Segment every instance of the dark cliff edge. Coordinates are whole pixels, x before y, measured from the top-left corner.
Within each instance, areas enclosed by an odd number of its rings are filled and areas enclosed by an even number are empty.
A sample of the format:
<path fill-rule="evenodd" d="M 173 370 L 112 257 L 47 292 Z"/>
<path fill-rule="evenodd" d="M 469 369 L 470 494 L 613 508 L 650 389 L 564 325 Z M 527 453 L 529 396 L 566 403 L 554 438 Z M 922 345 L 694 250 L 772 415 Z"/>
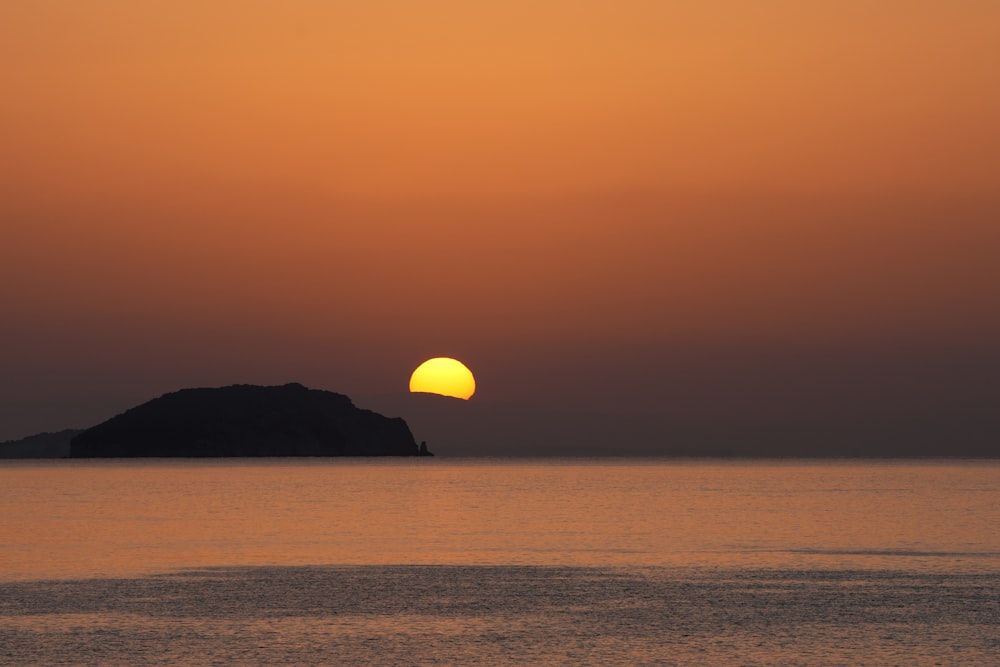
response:
<path fill-rule="evenodd" d="M 83 431 L 78 429 L 68 429 L 57 432 L 45 432 L 19 439 L 0 443 L 0 459 L 45 458 L 65 458 L 69 456 L 71 439 Z"/>
<path fill-rule="evenodd" d="M 235 385 L 221 388 L 186 389 L 167 394 L 126 411 L 73 437 L 70 444 L 70 458 L 127 457 L 148 457 L 413 456 L 430 455 L 425 448 L 418 447 L 406 422 L 400 418 L 389 418 L 375 412 L 357 408 L 347 396 L 327 391 L 308 389 L 298 383 L 280 386 Z"/>

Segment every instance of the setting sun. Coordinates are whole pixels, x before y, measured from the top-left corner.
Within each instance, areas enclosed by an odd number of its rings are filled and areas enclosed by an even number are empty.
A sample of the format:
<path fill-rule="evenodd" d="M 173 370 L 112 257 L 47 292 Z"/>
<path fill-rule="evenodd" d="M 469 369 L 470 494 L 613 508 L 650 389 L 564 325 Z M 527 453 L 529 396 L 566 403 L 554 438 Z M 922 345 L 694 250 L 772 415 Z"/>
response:
<path fill-rule="evenodd" d="M 431 358 L 424 362 L 414 370 L 411 376 L 409 386 L 410 392 L 429 393 L 464 399 L 469 399 L 475 392 L 476 387 L 473 373 L 462 363 L 454 359 L 445 357 Z"/>

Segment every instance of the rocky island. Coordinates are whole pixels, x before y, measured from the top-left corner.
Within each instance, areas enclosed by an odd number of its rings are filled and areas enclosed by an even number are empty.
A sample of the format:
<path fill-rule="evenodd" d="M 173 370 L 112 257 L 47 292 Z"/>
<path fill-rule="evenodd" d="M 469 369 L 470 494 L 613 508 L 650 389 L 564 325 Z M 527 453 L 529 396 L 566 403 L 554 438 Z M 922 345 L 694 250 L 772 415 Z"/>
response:
<path fill-rule="evenodd" d="M 221 388 L 186 389 L 170 393 L 140 405 L 75 435 L 70 442 L 70 458 L 129 457 L 410 456 L 430 455 L 425 445 L 417 445 L 405 421 L 355 407 L 347 396 L 333 392 L 309 389 L 298 383 L 280 386 L 235 385 Z"/>

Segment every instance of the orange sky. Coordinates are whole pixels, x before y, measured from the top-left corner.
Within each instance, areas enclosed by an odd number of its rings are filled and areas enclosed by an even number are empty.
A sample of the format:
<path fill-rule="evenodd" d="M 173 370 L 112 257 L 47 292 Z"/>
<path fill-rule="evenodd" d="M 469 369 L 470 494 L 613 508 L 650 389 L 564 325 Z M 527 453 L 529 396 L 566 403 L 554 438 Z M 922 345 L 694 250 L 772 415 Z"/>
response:
<path fill-rule="evenodd" d="M 757 360 L 787 346 L 867 350 L 908 346 L 916 363 L 930 353 L 976 372 L 975 387 L 991 385 L 999 341 L 1000 233 L 1000 4 L 987 1 L 710 2 L 509 0 L 502 3 L 302 0 L 210 2 L 15 0 L 0 5 L 0 220 L 4 226 L 0 256 L 0 439 L 69 423 L 56 408 L 18 422 L 18 404 L 97 396 L 145 398 L 186 385 L 296 381 L 353 394 L 404 391 L 410 370 L 430 355 L 461 357 L 478 373 L 481 396 L 653 410 L 677 389 L 662 378 L 683 349 Z"/>

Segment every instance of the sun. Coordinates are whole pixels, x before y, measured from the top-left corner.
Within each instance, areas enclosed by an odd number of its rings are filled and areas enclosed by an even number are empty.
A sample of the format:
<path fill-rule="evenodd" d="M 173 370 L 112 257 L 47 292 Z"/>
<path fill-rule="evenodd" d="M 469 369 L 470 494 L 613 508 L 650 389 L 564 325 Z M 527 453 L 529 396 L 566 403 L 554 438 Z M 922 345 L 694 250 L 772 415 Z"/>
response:
<path fill-rule="evenodd" d="M 446 357 L 436 357 L 428 360 L 419 365 L 412 373 L 409 384 L 410 393 L 431 393 L 468 400 L 475 392 L 476 386 L 473 374 L 462 362 Z"/>

